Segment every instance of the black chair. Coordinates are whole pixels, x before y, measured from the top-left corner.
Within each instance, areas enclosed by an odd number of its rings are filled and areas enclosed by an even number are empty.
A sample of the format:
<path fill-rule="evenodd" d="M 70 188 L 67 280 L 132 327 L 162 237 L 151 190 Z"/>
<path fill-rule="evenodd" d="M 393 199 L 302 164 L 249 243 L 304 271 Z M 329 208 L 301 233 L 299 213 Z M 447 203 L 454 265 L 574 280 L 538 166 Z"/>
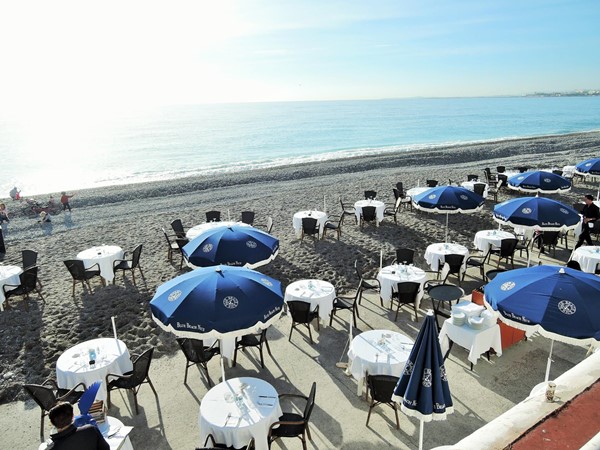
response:
<path fill-rule="evenodd" d="M 471 174 L 467 175 L 467 181 L 478 181 L 479 176 L 474 174 Z"/>
<path fill-rule="evenodd" d="M 518 167 L 518 171 L 521 173 L 525 173 L 526 172 L 530 169 L 529 168 L 525 166 L 520 166 L 522 167 Z"/>
<path fill-rule="evenodd" d="M 506 169 L 505 170 L 505 166 L 497 166 L 497 173 L 504 173 Z"/>
<path fill-rule="evenodd" d="M 74 405 L 79 399 L 87 387 L 81 382 L 71 389 L 63 389 L 59 388 L 55 380 L 51 379 L 46 379 L 41 385 L 35 384 L 24 384 L 23 388 L 41 409 L 40 432 L 40 440 L 44 442 L 44 418 L 52 408 L 61 402 L 68 402 Z"/>
<path fill-rule="evenodd" d="M 371 279 L 365 277 L 362 269 L 358 262 L 358 258 L 354 263 L 355 272 L 358 280 L 360 284 L 359 284 L 361 291 L 370 290 L 374 291 L 378 293 L 380 292 L 380 285 L 379 281 L 375 278 Z M 360 305 L 360 299 L 359 302 Z"/>
<path fill-rule="evenodd" d="M 216 442 L 215 438 L 209 433 L 202 448 L 196 448 L 196 450 L 255 450 L 255 443 L 254 439 L 251 439 L 248 444 L 241 448 L 237 448 L 232 446 L 228 446 L 225 444 Z M 208 448 L 209 442 L 209 441 L 213 443 Z"/>
<path fill-rule="evenodd" d="M 398 189 L 397 187 L 397 192 L 398 193 L 394 192 L 395 197 L 397 195 L 400 199 L 400 204 L 406 208 L 410 207 L 411 211 L 413 207 L 412 202 L 412 197 L 407 195 L 403 189 Z"/>
<path fill-rule="evenodd" d="M 75 297 L 75 286 L 77 281 L 80 281 L 83 287 L 87 286 L 89 291 L 92 292 L 89 280 L 95 277 L 99 277 L 103 287 L 105 284 L 104 279 L 101 277 L 99 264 L 95 264 L 89 268 L 86 269 L 82 260 L 65 260 L 64 263 L 69 271 L 73 279 L 72 292 L 72 296 Z"/>
<path fill-rule="evenodd" d="M 572 260 L 571 260 L 567 262 L 566 267 L 570 268 L 575 270 L 582 271 L 582 269 L 579 262 Z"/>
<path fill-rule="evenodd" d="M 172 262 L 173 251 L 179 251 L 179 247 L 176 242 L 171 242 L 171 240 L 169 236 L 164 228 L 161 228 L 161 229 L 166 240 L 168 245 L 168 252 L 167 256 L 169 262 Z"/>
<path fill-rule="evenodd" d="M 403 182 L 397 182 L 396 185 L 396 190 L 400 192 L 404 191 L 403 190 Z"/>
<path fill-rule="evenodd" d="M 148 383 L 156 397 L 157 393 L 149 377 L 149 370 L 154 348 L 150 348 L 137 357 L 133 361 L 133 370 L 122 375 L 110 373 L 106 375 L 107 401 L 107 409 L 111 406 L 110 397 L 111 391 L 117 389 L 125 389 L 132 392 L 134 400 L 136 414 L 138 414 L 138 409 L 137 394 L 142 384 Z"/>
<path fill-rule="evenodd" d="M 352 311 L 352 325 L 356 327 L 356 317 L 360 318 L 358 306 L 362 297 L 362 291 L 361 286 L 362 282 L 359 283 L 357 290 L 354 296 L 338 296 L 334 299 L 333 304 L 333 308 L 330 315 L 330 320 L 329 325 L 331 328 L 332 324 L 333 318 L 337 311 L 344 310 L 348 310 Z"/>
<path fill-rule="evenodd" d="M 186 237 L 185 236 L 185 231 L 181 219 L 176 219 L 171 222 L 171 226 L 177 237 L 182 238 Z"/>
<path fill-rule="evenodd" d="M 386 206 L 384 210 L 384 216 L 393 216 L 395 224 L 396 222 L 397 224 L 397 215 L 399 211 L 399 209 L 401 205 L 401 198 L 397 197 L 393 206 L 394 207 L 390 207 Z"/>
<path fill-rule="evenodd" d="M 484 274 L 485 264 L 486 260 L 489 258 L 490 252 L 488 251 L 483 257 L 472 255 L 474 256 L 469 256 L 465 262 L 466 266 L 465 270 L 463 273 L 462 278 L 464 282 L 464 280 L 467 270 L 474 267 L 479 269 L 483 281 L 485 281 L 485 272 Z"/>
<path fill-rule="evenodd" d="M 552 169 L 552 173 L 556 175 L 563 176 L 563 171 L 558 169 L 554 169 L 553 171 Z"/>
<path fill-rule="evenodd" d="M 558 243 L 559 235 L 559 231 L 544 231 L 535 238 L 537 242 L 540 249 L 538 256 L 545 251 L 546 246 L 549 248 L 553 249 L 553 256 L 555 256 L 556 251 L 556 247 Z"/>
<path fill-rule="evenodd" d="M 263 329 L 260 333 L 252 334 L 248 334 L 243 336 L 236 341 L 233 362 L 233 366 L 235 367 L 237 363 L 237 359 L 238 349 L 244 350 L 247 348 L 258 348 L 260 356 L 261 367 L 264 368 L 263 345 L 266 346 L 268 353 L 272 358 L 272 354 L 268 343 L 267 336 L 267 329 Z"/>
<path fill-rule="evenodd" d="M 113 284 L 115 284 L 116 278 L 116 274 L 117 270 L 123 271 L 123 279 L 125 275 L 125 271 L 131 271 L 132 279 L 134 286 L 136 286 L 135 275 L 135 269 L 138 269 L 143 279 L 144 275 L 140 263 L 140 259 L 142 248 L 142 244 L 138 244 L 134 249 L 132 253 L 132 258 L 133 259 L 129 260 L 122 259 L 113 261 L 113 271 L 115 275 L 113 279 Z"/>
<path fill-rule="evenodd" d="M 490 182 L 497 182 L 497 179 L 496 174 L 493 174 L 490 169 L 491 168 L 485 168 L 483 169 L 485 176 L 486 180 L 490 185 Z"/>
<path fill-rule="evenodd" d="M 28 312 L 29 308 L 28 302 L 30 298 L 29 295 L 31 292 L 35 291 L 45 305 L 45 299 L 38 288 L 37 276 L 38 272 L 38 266 L 34 266 L 26 269 L 19 275 L 20 285 L 12 285 L 6 284 L 2 286 L 5 299 L 6 308 L 10 308 L 9 299 L 15 296 L 22 296 L 25 301 L 25 308 Z"/>
<path fill-rule="evenodd" d="M 319 330 L 319 320 L 318 307 L 313 311 L 310 310 L 312 304 L 302 301 L 288 301 L 287 304 L 291 316 L 292 322 L 290 333 L 288 340 L 291 341 L 292 332 L 296 327 L 298 325 L 303 325 L 307 327 L 309 334 L 310 343 L 313 344 L 312 333 L 311 334 L 310 324 L 313 320 L 317 319 L 317 330 Z"/>
<path fill-rule="evenodd" d="M 364 196 L 366 200 L 370 200 L 369 199 L 373 200 L 376 198 L 377 194 L 377 192 L 373 190 L 367 190 L 365 191 L 364 192 Z"/>
<path fill-rule="evenodd" d="M 316 242 L 319 238 L 319 227 L 318 220 L 312 217 L 303 217 L 302 220 L 302 224 L 301 243 L 305 236 L 310 236 Z"/>
<path fill-rule="evenodd" d="M 206 222 L 217 222 L 221 221 L 221 212 L 219 211 L 212 210 L 205 213 L 206 217 Z"/>
<path fill-rule="evenodd" d="M 499 273 L 505 272 L 508 270 L 504 269 L 494 269 L 486 272 L 486 279 L 488 282 L 494 279 Z"/>
<path fill-rule="evenodd" d="M 339 215 L 329 215 L 323 229 L 323 237 L 324 239 L 328 230 L 335 232 L 337 235 L 337 239 L 339 240 L 342 233 L 342 226 L 344 218 L 344 214 Z"/>
<path fill-rule="evenodd" d="M 519 251 L 519 256 L 521 257 L 523 256 L 522 254 L 524 250 L 526 253 L 527 258 L 529 259 L 529 252 L 530 240 L 526 238 L 522 237 L 524 238 L 518 238 L 518 242 L 516 246 L 515 251 Z"/>
<path fill-rule="evenodd" d="M 273 441 L 279 438 L 298 437 L 302 442 L 303 450 L 307 450 L 306 439 L 312 440 L 308 424 L 315 403 L 316 389 L 316 383 L 313 381 L 309 397 L 295 394 L 279 394 L 279 400 L 287 397 L 294 398 L 298 398 L 306 400 L 306 404 L 302 415 L 290 412 L 284 412 L 277 422 L 273 423 L 269 429 L 268 439 L 270 448 Z"/>
<path fill-rule="evenodd" d="M 394 321 L 397 321 L 399 310 L 402 305 L 406 305 L 413 306 L 415 314 L 415 322 L 418 322 L 417 307 L 417 297 L 421 287 L 420 283 L 412 282 L 402 282 L 397 284 L 397 288 L 395 292 L 392 292 L 392 296 L 391 300 L 390 309 L 393 309 L 394 300 L 397 304 L 396 313 Z"/>
<path fill-rule="evenodd" d="M 431 188 L 432 187 L 436 187 L 438 185 L 438 181 L 436 180 L 426 180 L 426 186 Z"/>
<path fill-rule="evenodd" d="M 189 366 L 198 365 L 205 371 L 209 386 L 213 386 L 209 374 L 207 364 L 212 358 L 220 353 L 219 347 L 214 345 L 209 347 L 205 346 L 204 345 L 202 340 L 187 338 L 177 338 L 176 340 L 186 359 L 186 364 L 184 378 L 184 384 L 187 384 L 187 378 Z M 215 341 L 216 344 L 219 341 Z"/>
<path fill-rule="evenodd" d="M 38 253 L 32 250 L 22 250 L 22 267 L 24 271 L 29 268 L 37 265 L 37 261 Z M 39 289 L 42 289 L 42 285 L 39 278 L 39 266 L 38 268 L 38 272 L 37 285 Z"/>
<path fill-rule="evenodd" d="M 255 216 L 255 212 L 251 211 L 242 211 L 241 216 L 241 222 L 249 225 L 253 225 Z"/>
<path fill-rule="evenodd" d="M 183 249 L 187 244 L 190 240 L 186 238 L 176 238 L 176 244 L 181 256 L 180 264 L 179 268 L 181 271 L 183 264 L 183 262 L 186 261 L 186 257 L 183 251 Z"/>
<path fill-rule="evenodd" d="M 396 385 L 400 378 L 387 375 L 369 375 L 368 372 L 366 376 L 367 382 L 367 394 L 371 399 L 366 424 L 368 426 L 372 410 L 376 406 L 380 404 L 385 404 L 389 406 L 394 410 L 396 422 L 396 429 L 400 428 L 396 403 L 392 399 Z"/>
<path fill-rule="evenodd" d="M 354 207 L 347 207 L 345 206 L 341 196 L 340 195 L 339 199 L 342 211 L 342 215 L 349 215 L 354 216 L 355 222 L 357 223 L 358 221 L 356 215 L 356 211 Z"/>
<path fill-rule="evenodd" d="M 447 283 L 446 282 L 449 276 L 453 274 L 458 276 L 457 277 L 459 285 L 461 285 L 461 273 L 463 269 L 463 263 L 466 255 L 456 254 L 449 254 L 444 256 L 444 265 L 441 270 L 445 270 L 445 265 L 448 265 L 448 271 L 446 275 L 443 279 L 443 283 Z"/>
<path fill-rule="evenodd" d="M 414 263 L 414 258 L 415 250 L 406 248 L 397 248 L 395 252 L 396 252 L 396 257 L 393 263 L 409 265 Z"/>
<path fill-rule="evenodd" d="M 501 242 L 500 248 L 497 249 L 493 248 L 489 252 L 498 256 L 498 261 L 497 266 L 499 266 L 501 260 L 505 258 L 508 265 L 509 259 L 513 269 L 514 269 L 514 254 L 516 250 L 518 243 L 518 239 L 514 238 L 509 238 L 507 239 L 503 239 Z"/>
<path fill-rule="evenodd" d="M 361 208 L 360 221 L 360 228 L 362 228 L 365 223 L 372 223 L 376 225 L 377 223 L 376 212 L 376 208 L 373 206 L 365 206 Z"/>
<path fill-rule="evenodd" d="M 474 183 L 473 186 L 473 192 L 483 197 L 485 193 L 486 185 L 485 183 Z"/>

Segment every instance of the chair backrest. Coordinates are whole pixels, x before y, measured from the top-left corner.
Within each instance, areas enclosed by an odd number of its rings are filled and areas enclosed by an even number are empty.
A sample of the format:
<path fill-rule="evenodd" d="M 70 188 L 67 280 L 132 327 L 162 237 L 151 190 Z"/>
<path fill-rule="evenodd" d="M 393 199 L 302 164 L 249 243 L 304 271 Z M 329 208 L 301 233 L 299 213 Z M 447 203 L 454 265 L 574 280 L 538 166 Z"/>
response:
<path fill-rule="evenodd" d="M 133 371 L 131 381 L 134 385 L 139 385 L 148 377 L 149 369 L 152 358 L 154 347 L 151 347 L 136 358 L 133 362 Z"/>
<path fill-rule="evenodd" d="M 467 181 L 477 181 L 479 177 L 477 176 L 479 175 L 472 174 L 468 174 L 467 177 Z"/>
<path fill-rule="evenodd" d="M 474 183 L 473 187 L 473 191 L 477 194 L 483 196 L 484 194 L 486 185 L 483 183 Z"/>
<path fill-rule="evenodd" d="M 393 188 L 394 197 L 396 201 L 401 198 L 400 192 L 401 191 L 396 188 Z"/>
<path fill-rule="evenodd" d="M 399 303 L 406 304 L 412 304 L 414 303 L 421 286 L 420 283 L 412 282 L 403 282 L 397 284 L 397 289 L 398 299 Z"/>
<path fill-rule="evenodd" d="M 576 270 L 577 270 L 581 271 L 582 269 L 579 262 L 572 260 L 571 260 L 567 262 L 566 267 Z"/>
<path fill-rule="evenodd" d="M 49 411 L 57 403 L 57 399 L 54 390 L 49 386 L 40 385 L 34 384 L 24 384 L 23 389 L 29 394 L 39 407 L 46 411 Z"/>
<path fill-rule="evenodd" d="M 182 351 L 187 360 L 187 361 L 196 363 L 205 362 L 211 358 L 206 355 L 204 349 L 204 345 L 202 340 L 187 338 L 177 338 L 176 340 Z"/>
<path fill-rule="evenodd" d="M 399 192 L 403 192 L 403 182 L 397 182 L 396 184 L 396 188 Z"/>
<path fill-rule="evenodd" d="M 267 217 L 267 221 L 266 232 L 270 234 L 273 228 L 273 224 L 274 224 L 272 217 L 268 216 L 270 217 Z"/>
<path fill-rule="evenodd" d="M 305 422 L 305 426 L 307 425 L 306 424 L 309 420 L 313 409 L 315 404 L 316 388 L 316 382 L 313 382 L 311 388 L 303 414 L 303 418 Z"/>
<path fill-rule="evenodd" d="M 317 219 L 316 219 L 312 217 L 304 217 L 306 218 L 302 218 L 302 225 L 303 233 L 309 235 L 314 235 L 319 233 L 319 228 Z"/>
<path fill-rule="evenodd" d="M 365 199 L 375 199 L 377 195 L 377 192 L 373 190 L 366 190 L 365 189 L 364 194 Z"/>
<path fill-rule="evenodd" d="M 372 399 L 377 402 L 391 403 L 393 393 L 399 378 L 397 377 L 386 375 L 371 375 L 367 374 L 367 381 L 368 389 L 370 390 Z"/>
<path fill-rule="evenodd" d="M 22 263 L 23 269 L 26 269 L 33 266 L 37 265 L 37 258 L 38 254 L 36 251 L 30 250 L 22 250 Z"/>
<path fill-rule="evenodd" d="M 209 222 L 216 222 L 221 221 L 221 212 L 219 211 L 214 210 L 206 212 L 206 221 Z"/>
<path fill-rule="evenodd" d="M 311 304 L 307 302 L 301 301 L 288 301 L 287 304 L 292 318 L 294 322 L 299 323 L 308 323 L 311 321 L 310 312 Z"/>
<path fill-rule="evenodd" d="M 242 211 L 241 216 L 241 221 L 246 224 L 253 225 L 255 216 L 255 212 L 253 211 Z"/>
<path fill-rule="evenodd" d="M 505 166 L 497 166 L 497 173 L 504 173 L 505 171 Z"/>
<path fill-rule="evenodd" d="M 552 170 L 552 173 L 556 175 L 562 176 L 563 175 L 563 171 L 558 169 L 554 169 L 556 170 Z"/>
<path fill-rule="evenodd" d="M 180 250 L 182 250 L 185 245 L 189 242 L 189 239 L 185 238 L 176 238 L 176 240 L 175 240 Z"/>
<path fill-rule="evenodd" d="M 518 167 L 518 171 L 521 173 L 524 173 L 528 171 L 528 167 L 524 166 L 520 166 L 522 167 Z"/>
<path fill-rule="evenodd" d="M 38 266 L 34 266 L 26 269 L 19 275 L 21 288 L 26 292 L 30 292 L 36 289 L 38 272 Z"/>
<path fill-rule="evenodd" d="M 501 241 L 500 252 L 500 257 L 512 256 L 514 253 L 518 244 L 518 239 L 514 238 L 507 238 L 509 239 L 504 239 Z M 558 231 L 557 234 L 558 236 Z"/>
<path fill-rule="evenodd" d="M 554 245 L 558 242 L 559 232 L 557 231 L 544 231 L 541 236 L 542 243 L 545 245 Z"/>
<path fill-rule="evenodd" d="M 438 181 L 436 180 L 426 180 L 426 186 L 429 187 L 436 187 L 438 185 Z"/>
<path fill-rule="evenodd" d="M 138 244 L 134 249 L 132 253 L 132 268 L 134 268 L 138 267 L 140 259 L 142 248 L 142 244 Z"/>
<path fill-rule="evenodd" d="M 163 234 L 170 248 L 171 244 L 171 241 L 168 234 L 164 228 L 161 228 Z"/>
<path fill-rule="evenodd" d="M 75 260 L 65 260 L 64 263 L 69 271 L 74 280 L 80 280 L 85 279 L 85 267 L 83 261 L 77 259 Z"/>
<path fill-rule="evenodd" d="M 465 256 L 460 254 L 449 254 L 444 256 L 444 260 L 446 264 L 448 264 L 450 269 L 449 273 L 459 273 L 463 264 L 463 259 L 464 261 Z"/>
<path fill-rule="evenodd" d="M 171 222 L 171 226 L 177 237 L 185 237 L 185 233 L 183 225 L 181 219 L 176 219 Z"/>
<path fill-rule="evenodd" d="M 373 206 L 366 206 L 361 208 L 361 215 L 363 220 L 368 222 L 377 220 L 376 219 L 376 208 Z"/>
<path fill-rule="evenodd" d="M 412 264 L 414 259 L 415 250 L 406 248 L 397 248 L 396 251 L 396 262 L 399 264 Z"/>

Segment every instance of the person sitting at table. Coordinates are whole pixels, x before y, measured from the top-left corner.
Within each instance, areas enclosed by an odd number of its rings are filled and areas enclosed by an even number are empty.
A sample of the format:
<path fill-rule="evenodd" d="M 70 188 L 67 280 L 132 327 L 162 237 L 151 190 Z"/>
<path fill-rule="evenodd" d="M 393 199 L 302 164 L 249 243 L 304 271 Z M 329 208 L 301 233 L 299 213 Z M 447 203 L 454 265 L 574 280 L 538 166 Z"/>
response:
<path fill-rule="evenodd" d="M 583 219 L 582 230 L 577 243 L 575 249 L 579 248 L 583 243 L 585 241 L 587 245 L 593 245 L 593 243 L 590 234 L 590 228 L 598 225 L 594 224 L 600 216 L 600 208 L 593 203 L 594 197 L 588 194 L 584 196 L 585 205 L 580 213 L 583 215 Z"/>
<path fill-rule="evenodd" d="M 57 433 L 51 435 L 52 444 L 47 447 L 47 450 L 109 450 L 110 446 L 106 441 L 96 426 L 90 425 L 85 425 L 81 427 L 76 427 L 73 422 L 74 418 L 73 413 L 73 406 L 67 402 L 62 402 L 52 408 L 49 412 L 49 418 L 51 422 L 57 429 Z"/>

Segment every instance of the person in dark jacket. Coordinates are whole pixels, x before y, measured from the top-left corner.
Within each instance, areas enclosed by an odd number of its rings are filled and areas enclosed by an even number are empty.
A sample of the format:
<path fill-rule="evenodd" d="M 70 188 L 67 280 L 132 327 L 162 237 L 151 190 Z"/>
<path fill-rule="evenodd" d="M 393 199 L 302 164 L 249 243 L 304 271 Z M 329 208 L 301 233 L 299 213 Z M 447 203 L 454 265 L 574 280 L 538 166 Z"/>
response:
<path fill-rule="evenodd" d="M 592 195 L 585 195 L 584 197 L 585 205 L 581 212 L 583 216 L 582 232 L 581 233 L 578 241 L 575 247 L 576 248 L 580 247 L 583 244 L 584 240 L 588 246 L 593 244 L 590 234 L 590 228 L 593 227 L 600 226 L 600 222 L 596 223 L 596 222 L 600 216 L 600 208 L 593 203 L 594 199 Z"/>
<path fill-rule="evenodd" d="M 58 404 L 49 411 L 49 417 L 51 422 L 57 429 L 57 433 L 51 435 L 52 445 L 48 446 L 47 449 L 58 450 L 110 450 L 110 446 L 103 437 L 98 428 L 92 425 L 85 425 L 81 427 L 76 427 L 73 423 L 73 408 L 71 404 L 64 402 Z"/>

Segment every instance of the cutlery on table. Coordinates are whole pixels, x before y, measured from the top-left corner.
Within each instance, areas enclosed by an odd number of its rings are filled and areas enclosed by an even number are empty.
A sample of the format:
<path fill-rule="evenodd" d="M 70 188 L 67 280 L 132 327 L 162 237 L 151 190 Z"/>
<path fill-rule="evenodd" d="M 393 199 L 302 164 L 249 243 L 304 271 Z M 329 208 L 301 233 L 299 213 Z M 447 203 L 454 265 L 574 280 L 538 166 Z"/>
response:
<path fill-rule="evenodd" d="M 258 397 L 261 398 L 277 398 L 277 396 L 260 395 L 259 395 Z"/>
<path fill-rule="evenodd" d="M 228 423 L 228 422 L 232 415 L 231 412 L 227 414 L 226 420 L 224 425 L 225 427 Z"/>

